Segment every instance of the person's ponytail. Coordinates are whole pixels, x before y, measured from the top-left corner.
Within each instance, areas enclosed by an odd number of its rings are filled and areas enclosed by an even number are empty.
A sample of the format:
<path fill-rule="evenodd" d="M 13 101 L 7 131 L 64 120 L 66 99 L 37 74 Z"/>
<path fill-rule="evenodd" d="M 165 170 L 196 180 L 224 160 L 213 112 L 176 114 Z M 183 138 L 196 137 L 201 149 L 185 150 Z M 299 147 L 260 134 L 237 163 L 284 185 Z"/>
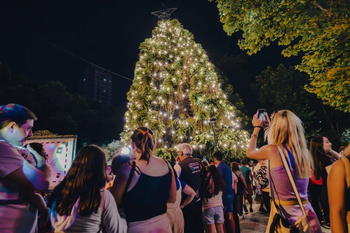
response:
<path fill-rule="evenodd" d="M 151 155 L 154 149 L 154 146 L 153 133 L 149 128 L 145 127 L 140 127 L 134 131 L 131 137 L 131 138 L 135 145 L 140 151 L 141 149 L 141 155 L 140 159 L 146 160 L 148 164 Z"/>
<path fill-rule="evenodd" d="M 153 144 L 153 139 L 149 132 L 145 131 L 145 132 L 141 141 L 141 153 L 142 151 L 141 159 L 146 160 L 148 164 L 149 163 L 149 159 L 152 153 L 154 145 Z"/>

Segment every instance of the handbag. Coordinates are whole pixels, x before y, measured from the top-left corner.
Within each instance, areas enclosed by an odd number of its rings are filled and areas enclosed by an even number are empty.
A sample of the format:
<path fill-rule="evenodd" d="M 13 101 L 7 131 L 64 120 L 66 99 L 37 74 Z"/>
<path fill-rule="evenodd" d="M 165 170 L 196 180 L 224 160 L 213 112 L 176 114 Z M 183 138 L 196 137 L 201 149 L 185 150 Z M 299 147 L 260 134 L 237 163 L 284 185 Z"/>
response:
<path fill-rule="evenodd" d="M 289 179 L 291 185 L 295 194 L 299 205 L 303 213 L 303 214 L 295 223 L 293 227 L 288 220 L 284 215 L 282 210 L 283 208 L 281 204 L 277 205 L 273 190 L 275 191 L 278 197 L 278 193 L 275 187 L 271 175 L 270 171 L 270 178 L 272 190 L 271 191 L 273 205 L 272 203 L 271 208 L 270 216 L 266 232 L 274 233 L 275 232 L 281 233 L 294 232 L 298 232 L 307 233 L 311 232 L 305 209 L 296 186 L 288 164 L 281 148 L 278 146 L 279 153 L 285 169 Z"/>

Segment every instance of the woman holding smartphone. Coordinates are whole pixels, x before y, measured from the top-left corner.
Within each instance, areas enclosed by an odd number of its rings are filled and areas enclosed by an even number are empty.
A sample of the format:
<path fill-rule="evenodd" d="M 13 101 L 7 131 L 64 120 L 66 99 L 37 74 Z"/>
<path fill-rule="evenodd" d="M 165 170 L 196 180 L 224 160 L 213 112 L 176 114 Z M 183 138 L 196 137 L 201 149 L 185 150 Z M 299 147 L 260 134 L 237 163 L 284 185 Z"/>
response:
<path fill-rule="evenodd" d="M 259 160 L 269 159 L 270 186 L 273 193 L 274 201 L 279 203 L 281 209 L 291 226 L 295 226 L 296 221 L 302 217 L 303 213 L 299 205 L 293 189 L 289 179 L 282 161 L 281 156 L 285 156 L 294 179 L 305 209 L 307 218 L 311 232 L 322 232 L 320 224 L 314 211 L 308 200 L 307 190 L 311 171 L 312 159 L 307 147 L 304 131 L 301 120 L 292 112 L 288 110 L 280 110 L 274 112 L 270 121 L 266 111 L 264 114 L 266 120 L 264 121 L 263 117 L 258 117 L 258 111 L 254 116 L 252 121 L 254 129 L 246 154 L 248 158 Z M 262 128 L 266 128 L 265 136 L 269 144 L 258 149 L 256 148 L 257 138 L 259 133 Z M 270 225 L 274 216 L 270 215 L 269 223 Z M 284 155 L 280 155 L 279 148 L 283 150 Z"/>

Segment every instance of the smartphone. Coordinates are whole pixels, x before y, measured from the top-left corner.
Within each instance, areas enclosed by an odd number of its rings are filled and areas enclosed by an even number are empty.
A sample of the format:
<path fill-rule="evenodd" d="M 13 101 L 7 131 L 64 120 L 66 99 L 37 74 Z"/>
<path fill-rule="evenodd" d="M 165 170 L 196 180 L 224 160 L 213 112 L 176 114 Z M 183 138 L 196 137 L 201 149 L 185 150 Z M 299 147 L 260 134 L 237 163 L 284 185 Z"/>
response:
<path fill-rule="evenodd" d="M 203 162 L 207 162 L 207 158 L 205 157 L 203 157 Z"/>
<path fill-rule="evenodd" d="M 263 119 L 263 123 L 266 123 L 267 118 L 266 117 L 266 109 L 258 109 L 258 117 L 259 119 Z"/>

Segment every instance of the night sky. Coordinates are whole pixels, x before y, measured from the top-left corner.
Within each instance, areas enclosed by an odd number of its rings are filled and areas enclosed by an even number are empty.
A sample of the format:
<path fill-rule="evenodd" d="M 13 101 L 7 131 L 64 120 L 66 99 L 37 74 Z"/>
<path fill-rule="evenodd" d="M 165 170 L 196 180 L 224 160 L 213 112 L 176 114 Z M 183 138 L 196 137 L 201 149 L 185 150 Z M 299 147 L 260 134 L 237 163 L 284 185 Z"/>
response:
<path fill-rule="evenodd" d="M 219 57 L 225 54 L 236 56 L 245 52 L 240 50 L 237 44 L 241 32 L 229 37 L 223 30 L 215 3 L 204 0 L 160 1 L 156 0 L 118 1 L 105 1 L 101 0 L 89 1 L 54 1 L 50 0 L 34 1 L 1 1 L 0 10 L 0 62 L 9 66 L 12 73 L 23 75 L 43 83 L 48 80 L 58 80 L 64 84 L 69 92 L 77 92 L 78 80 L 83 77 L 84 68 L 89 64 L 61 51 L 37 38 L 39 37 L 51 43 L 102 67 L 132 79 L 139 52 L 138 48 L 140 43 L 152 36 L 152 30 L 157 24 L 157 18 L 150 13 L 160 9 L 163 3 L 168 7 L 177 7 L 177 10 L 173 13 L 172 18 L 177 18 L 184 27 L 194 34 L 195 41 L 202 44 L 203 48 L 207 51 L 210 59 L 212 53 Z M 281 57 L 281 49 L 273 44 L 270 48 L 265 48 L 258 54 L 250 57 L 246 67 L 253 75 L 257 75 L 269 65 L 275 68 L 282 62 L 287 65 L 295 64 L 296 58 L 288 59 Z M 113 106 L 126 108 L 126 94 L 133 82 L 114 76 L 113 83 Z M 249 83 L 242 83 L 239 77 L 228 77 L 242 98 L 251 116 L 257 107 L 256 100 L 251 98 L 251 91 Z"/>

